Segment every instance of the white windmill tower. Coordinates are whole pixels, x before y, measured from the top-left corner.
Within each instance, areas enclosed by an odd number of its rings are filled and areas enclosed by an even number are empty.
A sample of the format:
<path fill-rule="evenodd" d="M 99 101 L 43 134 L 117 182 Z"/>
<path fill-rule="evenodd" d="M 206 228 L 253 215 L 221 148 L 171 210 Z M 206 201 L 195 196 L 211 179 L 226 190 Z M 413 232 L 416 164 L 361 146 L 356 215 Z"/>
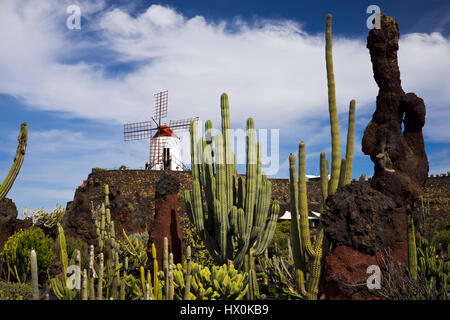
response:
<path fill-rule="evenodd" d="M 161 119 L 168 117 L 167 116 L 168 100 L 168 91 L 163 91 L 154 95 L 154 108 L 152 121 L 148 121 L 128 124 L 124 125 L 124 141 L 150 139 L 150 147 L 148 169 L 153 170 L 167 170 L 182 171 L 184 167 L 181 154 L 181 140 L 174 132 L 188 131 L 191 121 L 198 121 L 198 117 L 176 120 L 170 120 L 169 125 L 165 124 L 161 125 Z M 153 123 L 157 126 L 154 128 L 152 127 Z"/>

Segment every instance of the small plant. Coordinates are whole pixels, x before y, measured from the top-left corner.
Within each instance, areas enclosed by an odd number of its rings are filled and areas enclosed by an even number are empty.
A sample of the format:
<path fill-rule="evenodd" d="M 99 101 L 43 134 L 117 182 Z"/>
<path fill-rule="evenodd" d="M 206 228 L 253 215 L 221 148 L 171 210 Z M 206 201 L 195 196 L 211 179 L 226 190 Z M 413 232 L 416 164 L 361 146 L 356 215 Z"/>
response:
<path fill-rule="evenodd" d="M 32 288 L 30 284 L 22 283 L 15 283 L 0 281 L 0 300 L 31 300 L 33 296 Z"/>
<path fill-rule="evenodd" d="M 125 170 L 128 168 L 124 165 L 121 165 L 119 168 L 119 170 Z"/>
<path fill-rule="evenodd" d="M 26 282 L 31 279 L 30 262 L 30 254 L 32 249 L 36 250 L 38 266 L 38 274 L 41 275 L 45 273 L 50 266 L 53 255 L 52 246 L 53 248 L 53 241 L 50 237 L 46 236 L 40 228 L 32 229 L 21 230 L 13 234 L 7 241 L 4 246 L 4 250 L 0 255 L 0 261 L 6 265 L 8 272 L 8 277 L 12 275 L 15 280 L 19 282 Z"/>
<path fill-rule="evenodd" d="M 447 249 L 450 244 L 450 230 L 440 230 L 442 231 L 438 231 L 435 235 L 435 237 L 434 239 L 436 243 L 440 243 L 444 249 Z"/>
<path fill-rule="evenodd" d="M 56 228 L 57 224 L 61 221 L 65 213 L 65 209 L 61 209 L 61 205 L 56 204 L 55 208 L 50 213 L 46 212 L 43 208 L 39 208 L 35 210 L 29 209 L 24 209 L 21 215 L 26 218 L 30 217 L 32 219 L 34 227 L 51 229 Z"/>
<path fill-rule="evenodd" d="M 96 168 L 92 168 L 92 173 L 94 173 L 103 172 L 107 170 L 105 168 L 95 167 Z"/>

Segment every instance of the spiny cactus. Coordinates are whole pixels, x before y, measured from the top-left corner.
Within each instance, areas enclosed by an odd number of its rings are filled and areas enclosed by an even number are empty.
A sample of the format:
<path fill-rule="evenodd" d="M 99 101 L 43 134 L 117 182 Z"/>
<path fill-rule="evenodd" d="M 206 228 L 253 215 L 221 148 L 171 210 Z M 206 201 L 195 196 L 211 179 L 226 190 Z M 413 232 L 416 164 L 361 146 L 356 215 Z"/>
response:
<path fill-rule="evenodd" d="M 33 300 L 39 300 L 39 290 L 38 277 L 38 273 L 37 258 L 35 250 L 31 250 L 30 254 L 31 264 L 32 285 L 33 295 Z"/>
<path fill-rule="evenodd" d="M 174 295 L 174 299 L 181 300 L 189 293 L 189 300 L 239 300 L 244 298 L 248 291 L 248 278 L 246 273 L 240 273 L 234 268 L 233 264 L 219 266 L 214 266 L 210 269 L 191 261 L 191 269 L 189 274 L 187 260 L 182 264 L 173 265 Z M 187 277 L 191 277 L 191 287 L 188 292 L 185 285 Z"/>
<path fill-rule="evenodd" d="M 8 174 L 0 186 L 0 200 L 2 200 L 7 194 L 11 188 L 19 172 L 23 162 L 26 150 L 28 133 L 27 127 L 27 123 L 25 122 L 21 124 L 20 131 L 18 138 L 18 145 L 14 159 L 13 163 Z"/>
<path fill-rule="evenodd" d="M 408 270 L 411 276 L 414 280 L 417 280 L 417 260 L 416 241 L 414 223 L 412 218 L 409 214 L 407 217 L 407 225 L 408 247 Z"/>
<path fill-rule="evenodd" d="M 4 180 L 0 187 L 0 201 L 4 198 L 11 188 L 19 172 L 23 162 L 26 150 L 28 133 L 27 128 L 27 123 L 25 122 L 21 124 L 20 131 L 18 138 L 18 145 L 14 159 L 13 163 L 8 174 Z"/>
<path fill-rule="evenodd" d="M 346 160 L 342 163 L 345 163 L 345 168 L 341 168 L 341 159 L 340 144 L 339 125 L 336 103 L 335 83 L 333 66 L 332 45 L 332 15 L 328 13 L 326 20 L 326 28 L 325 35 L 326 47 L 325 52 L 327 76 L 329 113 L 331 130 L 332 157 L 331 170 L 331 175 L 329 183 L 328 192 L 330 195 L 335 193 L 338 187 L 350 183 L 353 157 L 354 134 L 355 126 L 355 100 L 351 100 L 349 110 L 349 119 L 347 139 Z M 340 179 L 341 181 L 339 186 Z"/>
<path fill-rule="evenodd" d="M 334 194 L 338 186 L 340 170 L 340 148 L 339 125 L 336 103 L 335 86 L 332 50 L 332 31 L 331 29 L 332 15 L 328 13 L 326 21 L 326 30 L 325 34 L 326 44 L 326 49 L 325 53 L 326 61 L 327 78 L 329 111 L 331 131 L 332 145 L 332 163 L 331 178 L 329 184 L 329 194 Z"/>
<path fill-rule="evenodd" d="M 417 273 L 424 276 L 433 283 L 440 287 L 444 287 L 444 288 L 447 293 L 450 276 L 450 261 L 445 261 L 442 259 L 436 259 L 436 250 L 434 246 L 430 244 L 427 240 L 421 239 L 417 248 Z"/>
<path fill-rule="evenodd" d="M 50 280 L 52 289 L 56 297 L 61 300 L 73 300 L 76 296 L 76 290 L 73 290 L 67 286 L 68 279 L 67 276 L 67 272 L 69 261 L 67 252 L 67 248 L 65 236 L 64 231 L 61 225 L 57 222 L 58 234 L 58 242 L 60 250 L 60 256 L 62 272 L 63 277 L 61 281 L 57 278 L 53 278 Z"/>
<path fill-rule="evenodd" d="M 348 125 L 347 134 L 346 153 L 346 157 L 345 155 L 346 160 L 345 181 L 344 185 L 350 184 L 352 177 L 352 169 L 354 149 L 355 122 L 355 104 L 356 104 L 355 100 L 351 100 L 349 108 Z"/>
<path fill-rule="evenodd" d="M 211 125 L 209 120 L 206 126 L 206 138 L 197 139 L 197 123 L 192 121 L 190 130 L 191 140 L 191 156 L 193 183 L 192 194 L 189 190 L 185 190 L 185 203 L 189 218 L 196 227 L 198 232 L 206 247 L 217 264 L 221 264 L 233 261 L 235 265 L 241 265 L 245 256 L 249 254 L 251 248 L 255 248 L 255 255 L 261 255 L 272 238 L 274 232 L 279 209 L 278 202 L 274 201 L 270 214 L 268 214 L 271 195 L 271 183 L 267 179 L 266 175 L 261 173 L 261 144 L 256 142 L 256 136 L 253 119 L 249 118 L 247 122 L 246 167 L 246 177 L 237 177 L 235 158 L 231 148 L 231 134 L 229 114 L 228 96 L 224 93 L 221 98 L 222 132 L 217 134 L 215 138 L 215 168 L 213 167 Z M 204 213 L 203 202 L 204 197 L 207 205 L 207 209 Z"/>
<path fill-rule="evenodd" d="M 321 272 L 323 237 L 323 230 L 320 226 L 319 234 L 313 244 L 311 240 L 308 217 L 307 191 L 306 188 L 306 171 L 305 146 L 302 141 L 299 145 L 299 149 L 298 153 L 299 161 L 298 180 L 296 172 L 296 158 L 292 153 L 289 158 L 290 170 L 290 192 L 292 219 L 291 220 L 291 243 L 296 273 L 296 283 L 299 294 L 305 298 L 312 300 L 317 299 L 318 292 L 318 288 Z M 308 278 L 306 286 L 304 281 Z"/>

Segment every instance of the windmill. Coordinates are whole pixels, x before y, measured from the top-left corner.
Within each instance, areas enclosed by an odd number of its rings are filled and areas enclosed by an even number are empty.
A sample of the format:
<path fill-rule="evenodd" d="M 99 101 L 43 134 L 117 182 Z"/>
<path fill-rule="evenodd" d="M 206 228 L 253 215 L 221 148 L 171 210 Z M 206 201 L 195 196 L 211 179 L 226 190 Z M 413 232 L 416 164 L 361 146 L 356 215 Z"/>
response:
<path fill-rule="evenodd" d="M 181 160 L 181 148 L 180 139 L 175 133 L 189 130 L 191 121 L 198 121 L 198 117 L 175 120 L 170 120 L 169 125 L 161 124 L 162 118 L 167 118 L 168 100 L 168 90 L 154 94 L 154 107 L 152 120 L 143 122 L 124 124 L 124 141 L 140 140 L 145 139 L 150 139 L 150 147 L 148 169 L 153 170 L 183 170 L 184 166 Z"/>

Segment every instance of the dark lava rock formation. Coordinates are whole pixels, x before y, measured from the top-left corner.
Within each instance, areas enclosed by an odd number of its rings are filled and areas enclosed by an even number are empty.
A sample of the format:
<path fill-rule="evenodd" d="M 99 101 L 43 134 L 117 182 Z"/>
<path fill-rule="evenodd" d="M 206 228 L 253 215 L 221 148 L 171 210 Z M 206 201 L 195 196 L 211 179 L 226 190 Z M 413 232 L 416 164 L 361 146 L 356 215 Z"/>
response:
<path fill-rule="evenodd" d="M 32 221 L 30 218 L 22 220 L 21 219 L 17 219 L 18 213 L 16 206 L 12 200 L 8 198 L 5 198 L 0 201 L 0 253 L 3 249 L 4 245 L 10 236 L 16 232 L 22 229 L 26 229 L 32 227 Z"/>
<path fill-rule="evenodd" d="M 375 165 L 372 186 L 392 198 L 400 206 L 404 206 L 416 200 L 422 187 L 426 182 L 429 168 L 423 140 L 422 129 L 425 123 L 425 108 L 424 101 L 413 93 L 405 93 L 401 86 L 400 74 L 397 57 L 399 34 L 397 21 L 381 13 L 381 28 L 371 30 L 367 40 L 367 47 L 370 52 L 375 81 L 379 87 L 379 91 L 376 102 L 376 109 L 371 121 L 365 130 L 362 142 L 362 150 L 365 154 L 370 156 Z"/>
<path fill-rule="evenodd" d="M 176 176 L 168 172 L 164 172 L 160 177 L 155 188 L 155 215 L 151 230 L 149 230 L 150 239 L 149 239 L 147 252 L 149 257 L 149 261 L 151 261 L 151 247 L 153 242 L 156 248 L 158 264 L 162 267 L 163 259 L 164 238 L 168 237 L 169 252 L 173 253 L 173 262 L 176 264 L 182 262 L 183 244 L 182 235 L 182 231 L 177 211 L 178 211 L 178 194 L 180 187 L 180 183 Z"/>
<path fill-rule="evenodd" d="M 152 219 L 152 205 L 148 197 L 142 198 L 139 193 L 133 193 L 125 195 L 113 185 L 109 185 L 109 195 L 111 218 L 115 223 L 115 231 L 117 239 L 123 238 L 123 228 L 128 235 L 135 233 L 139 233 L 146 232 L 151 224 Z M 97 248 L 97 236 L 92 214 L 92 206 L 97 207 L 104 199 L 104 194 L 100 190 L 94 204 L 92 196 L 92 186 L 90 186 L 88 181 L 78 188 L 75 193 L 74 200 L 67 205 L 67 211 L 62 220 L 62 225 L 64 229 L 66 236 L 80 237 L 90 245 L 92 244 Z M 104 190 L 104 184 L 95 187 Z"/>
<path fill-rule="evenodd" d="M 324 213 L 322 221 L 329 239 L 332 239 L 334 244 L 337 246 L 345 245 L 370 254 L 374 254 L 379 251 L 395 242 L 402 242 L 405 238 L 407 232 L 403 228 L 397 229 L 398 225 L 403 226 L 392 221 L 396 219 L 395 211 L 396 207 L 394 201 L 382 193 L 370 187 L 369 182 L 354 182 L 342 188 L 335 194 L 329 197 L 327 201 L 327 205 L 331 210 Z"/>
<path fill-rule="evenodd" d="M 397 21 L 381 13 L 381 29 L 371 29 L 367 41 L 367 47 L 370 52 L 375 81 L 379 87 L 379 93 L 376 102 L 376 109 L 370 122 L 365 130 L 362 142 L 362 151 L 369 156 L 374 164 L 374 174 L 370 184 L 366 182 L 355 182 L 340 189 L 326 200 L 330 210 L 322 215 L 326 235 L 333 245 L 332 251 L 325 260 L 325 293 L 328 299 L 376 299 L 376 291 L 367 289 L 366 281 L 369 276 L 366 272 L 368 265 L 378 265 L 379 257 L 389 248 L 396 263 L 407 264 L 406 207 L 413 204 L 426 181 L 428 174 L 428 160 L 425 152 L 422 128 L 425 123 L 425 103 L 413 93 L 405 93 L 401 87 L 400 74 L 397 57 L 399 33 Z"/>

